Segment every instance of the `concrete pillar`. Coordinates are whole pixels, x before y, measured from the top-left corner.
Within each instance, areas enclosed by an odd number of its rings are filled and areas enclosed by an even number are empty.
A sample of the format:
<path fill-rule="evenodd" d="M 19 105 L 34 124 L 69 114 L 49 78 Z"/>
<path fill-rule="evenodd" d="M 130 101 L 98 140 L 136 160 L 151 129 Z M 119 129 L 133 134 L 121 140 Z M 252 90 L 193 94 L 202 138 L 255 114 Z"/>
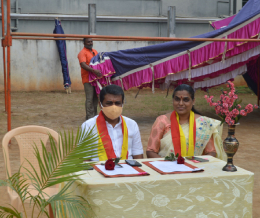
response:
<path fill-rule="evenodd" d="M 167 36 L 170 37 L 176 37 L 175 34 L 175 28 L 176 24 L 175 20 L 176 14 L 176 7 L 174 6 L 168 6 L 168 14 L 167 29 Z"/>
<path fill-rule="evenodd" d="M 235 0 L 229 0 L 229 16 L 232 16 L 233 14 L 233 7 L 234 3 L 233 5 L 234 1 Z"/>
<path fill-rule="evenodd" d="M 4 32 L 5 36 L 7 32 L 7 0 L 3 0 L 4 8 L 3 6 L 4 10 L 4 23 L 5 21 L 4 25 L 4 29 L 5 33 Z"/>
<path fill-rule="evenodd" d="M 96 35 L 96 4 L 88 4 L 88 34 L 91 35 Z"/>
<path fill-rule="evenodd" d="M 236 0 L 236 9 L 235 13 L 238 13 L 242 8 L 242 0 Z"/>
<path fill-rule="evenodd" d="M 16 10 L 16 13 L 19 13 L 18 0 L 16 0 L 16 8 L 15 6 Z M 19 21 L 20 20 L 16 19 L 16 24 L 15 28 L 17 28 L 14 30 L 18 30 Z"/>

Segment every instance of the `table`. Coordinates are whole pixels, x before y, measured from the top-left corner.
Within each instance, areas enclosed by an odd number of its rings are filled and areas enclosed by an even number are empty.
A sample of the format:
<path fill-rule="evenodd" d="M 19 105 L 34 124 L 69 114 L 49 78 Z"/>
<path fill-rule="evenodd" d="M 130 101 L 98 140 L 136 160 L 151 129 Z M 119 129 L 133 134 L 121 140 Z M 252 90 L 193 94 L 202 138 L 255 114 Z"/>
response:
<path fill-rule="evenodd" d="M 95 170 L 91 171 L 84 171 L 86 174 L 79 177 L 84 181 L 79 181 L 75 182 L 71 189 L 75 195 L 80 195 L 88 199 L 92 205 L 97 216 L 101 218 L 149 218 L 176 217 L 207 218 L 215 217 L 232 218 L 248 218 L 252 217 L 252 195 L 254 179 L 254 173 L 248 171 L 238 167 L 238 172 L 227 172 L 221 171 L 226 162 L 210 156 L 202 156 L 209 159 L 209 162 L 200 163 L 186 162 L 198 167 L 204 167 L 204 172 L 200 173 L 178 174 L 161 175 L 147 166 L 143 164 L 142 169 L 150 174 L 150 176 L 128 177 L 106 178 Z M 138 162 L 145 161 L 160 160 L 162 159 L 143 159 Z"/>

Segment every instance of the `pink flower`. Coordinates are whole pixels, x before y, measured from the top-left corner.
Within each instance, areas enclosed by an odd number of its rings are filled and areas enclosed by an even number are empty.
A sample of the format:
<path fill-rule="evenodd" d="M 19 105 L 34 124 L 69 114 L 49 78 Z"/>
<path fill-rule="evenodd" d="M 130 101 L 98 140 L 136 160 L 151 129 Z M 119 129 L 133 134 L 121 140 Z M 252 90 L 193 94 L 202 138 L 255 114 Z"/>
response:
<path fill-rule="evenodd" d="M 252 104 L 248 104 L 246 107 L 246 109 L 249 108 L 253 108 L 253 105 Z"/>
<path fill-rule="evenodd" d="M 232 112 L 232 116 L 235 117 L 238 115 L 239 115 L 239 111 L 237 109 L 233 109 Z"/>
<path fill-rule="evenodd" d="M 220 96 L 221 100 L 222 99 L 226 96 L 222 94 Z"/>
<path fill-rule="evenodd" d="M 225 114 L 228 114 L 229 112 L 229 110 L 227 109 L 225 109 L 221 111 Z"/>
<path fill-rule="evenodd" d="M 227 96 L 225 96 L 223 100 L 228 103 L 228 101 L 229 103 L 231 99 Z"/>
<path fill-rule="evenodd" d="M 218 109 L 217 107 L 215 108 L 216 114 L 219 114 L 220 113 L 220 109 Z"/>
<path fill-rule="evenodd" d="M 253 105 L 252 104 L 248 104 L 245 108 L 247 113 L 251 113 L 253 110 Z"/>
<path fill-rule="evenodd" d="M 207 102 L 210 103 L 211 101 L 210 97 L 209 99 L 208 97 Z"/>
<path fill-rule="evenodd" d="M 225 118 L 225 122 L 229 125 L 233 125 L 236 123 L 235 118 L 238 120 L 242 117 L 241 116 L 245 116 L 249 113 L 253 111 L 254 107 L 255 109 L 260 108 L 256 105 L 248 104 L 243 111 L 242 109 L 241 111 L 241 105 L 237 103 L 238 96 L 235 91 L 235 87 L 233 83 L 231 81 L 227 81 L 228 85 L 226 86 L 231 90 L 229 91 L 222 91 L 221 96 L 220 94 L 220 98 L 221 99 L 216 102 L 213 101 L 214 96 L 205 95 L 204 98 L 208 101 L 209 105 L 214 107 L 215 111 L 220 117 Z M 231 111 L 228 111 L 232 109 L 230 108 L 235 108 Z M 237 115 L 242 115 L 240 116 L 239 116 Z"/>
<path fill-rule="evenodd" d="M 227 103 L 223 103 L 223 108 L 228 108 L 228 104 Z"/>
<path fill-rule="evenodd" d="M 228 115 L 225 119 L 226 123 L 228 123 L 229 124 L 231 120 L 231 119 Z"/>
<path fill-rule="evenodd" d="M 228 81 L 229 86 L 232 88 L 234 88 L 234 84 L 230 81 Z"/>
<path fill-rule="evenodd" d="M 245 110 L 241 110 L 240 113 L 240 115 L 245 116 L 247 115 L 247 112 Z"/>
<path fill-rule="evenodd" d="M 232 119 L 229 123 L 231 124 L 229 125 L 234 125 L 235 123 L 234 119 L 233 121 Z"/>

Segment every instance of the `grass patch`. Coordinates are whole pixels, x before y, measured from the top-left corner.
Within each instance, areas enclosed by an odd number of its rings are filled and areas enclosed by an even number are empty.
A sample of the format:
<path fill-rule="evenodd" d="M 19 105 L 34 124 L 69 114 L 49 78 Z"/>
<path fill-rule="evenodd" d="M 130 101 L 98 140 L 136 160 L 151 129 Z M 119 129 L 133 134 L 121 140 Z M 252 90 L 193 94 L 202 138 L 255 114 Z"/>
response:
<path fill-rule="evenodd" d="M 166 96 L 167 92 L 156 89 L 154 95 L 150 89 L 142 89 L 136 99 L 135 97 L 138 90 L 131 90 L 125 92 L 126 98 L 126 104 L 124 105 L 123 114 L 130 117 L 152 117 L 154 118 L 160 115 L 168 113 L 173 111 L 172 94 L 173 90 L 170 90 L 167 98 Z M 207 94 L 205 91 L 197 90 L 195 94 L 195 107 L 202 115 L 211 116 L 217 119 L 217 115 L 215 115 L 215 111 L 212 106 L 211 108 L 203 96 Z M 250 89 L 246 87 L 241 87 L 243 88 L 238 88 L 239 92 L 238 96 L 242 101 L 241 106 L 244 107 L 249 103 L 255 104 L 257 99 Z M 218 101 L 220 97 L 221 91 L 222 88 L 228 90 L 225 85 L 221 87 L 216 87 L 209 90 L 210 95 L 214 95 L 214 101 Z"/>
<path fill-rule="evenodd" d="M 254 94 L 254 93 L 249 87 L 241 86 L 240 87 L 236 87 L 236 90 L 237 94 Z"/>

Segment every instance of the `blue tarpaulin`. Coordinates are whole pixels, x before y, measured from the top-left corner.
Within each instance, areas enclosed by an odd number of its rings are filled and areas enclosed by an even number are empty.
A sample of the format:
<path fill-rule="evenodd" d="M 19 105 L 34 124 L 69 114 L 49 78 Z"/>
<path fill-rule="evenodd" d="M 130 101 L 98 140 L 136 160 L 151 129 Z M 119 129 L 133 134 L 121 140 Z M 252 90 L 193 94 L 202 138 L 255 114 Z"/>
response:
<path fill-rule="evenodd" d="M 64 40 L 56 40 L 56 44 L 58 49 L 60 59 L 62 68 L 63 80 L 64 88 L 69 87 L 71 86 L 71 82 L 69 72 L 68 62 L 67 58 L 66 45 L 66 41 Z M 55 19 L 55 27 L 53 33 L 56 34 L 64 34 L 63 27 L 62 29 L 61 22 L 57 19 Z"/>
<path fill-rule="evenodd" d="M 107 52 L 102 55 L 102 57 L 110 56 L 109 57 L 116 72 L 112 78 L 119 76 L 127 72 L 151 63 L 155 62 L 159 60 L 190 49 L 205 42 L 196 42 L 176 41 L 154 45 L 145 47 L 123 50 L 112 52 Z M 240 11 L 227 27 L 226 27 L 206 33 L 190 38 L 214 38 L 233 28 L 251 18 L 260 13 L 260 0 L 250 0 Z M 100 60 L 100 55 L 96 55 L 92 60 L 91 64 Z"/>
<path fill-rule="evenodd" d="M 225 79 L 229 80 L 245 72 L 246 63 L 251 58 L 255 58 L 258 47 L 257 44 L 244 45 L 244 48 L 235 43 L 211 42 L 179 41 L 172 41 L 145 47 L 109 52 L 100 53 L 96 56 L 92 58 L 90 65 L 94 68 L 103 71 L 101 72 L 105 77 L 109 77 L 117 84 L 121 84 L 115 81 L 120 80 L 126 90 L 132 87 L 141 87 L 145 84 L 152 83 L 158 84 L 163 79 L 170 83 L 170 75 L 178 74 L 182 74 L 178 79 L 176 75 L 171 81 L 184 81 L 188 79 L 195 84 L 194 87 L 200 88 L 213 86 L 221 84 Z M 260 0 L 249 0 L 247 4 L 242 8 L 234 18 L 226 27 L 196 36 L 190 38 L 241 38 L 254 37 L 258 34 L 260 7 Z M 241 60 L 237 61 L 233 58 L 232 63 L 230 59 L 243 53 L 246 55 L 241 55 Z M 103 86 L 107 84 L 105 80 L 99 79 L 100 84 Z M 93 85 L 97 87 L 96 83 L 94 78 L 89 78 Z M 175 62 L 171 60 L 181 56 L 185 57 Z M 205 82 L 207 80 L 221 76 L 218 80 Z M 198 72 L 198 68 L 203 68 L 206 67 L 207 71 Z M 229 77 L 224 78 L 223 73 L 230 73 Z M 184 71 L 188 70 L 191 75 L 187 77 Z M 210 44 L 214 45 L 209 49 Z M 202 56 L 197 58 L 194 55 Z M 211 69 L 208 65 L 212 65 Z M 238 51 L 239 47 L 242 50 Z M 212 66 L 215 64 L 215 68 Z M 202 83 L 198 82 L 205 81 Z"/>

